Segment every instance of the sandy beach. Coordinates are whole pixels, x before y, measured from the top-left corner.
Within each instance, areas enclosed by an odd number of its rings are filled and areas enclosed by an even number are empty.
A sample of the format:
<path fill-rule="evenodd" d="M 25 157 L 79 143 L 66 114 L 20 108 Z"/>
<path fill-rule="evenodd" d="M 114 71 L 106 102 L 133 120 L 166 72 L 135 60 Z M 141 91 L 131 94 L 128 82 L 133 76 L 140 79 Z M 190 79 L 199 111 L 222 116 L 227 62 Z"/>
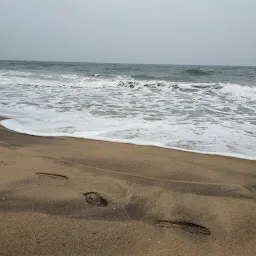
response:
<path fill-rule="evenodd" d="M 148 146 L 144 146 L 62 137 L 39 137 L 16 133 L 0 126 L 0 256 L 23 255 L 142 255 L 238 255 L 255 255 L 256 249 L 256 161 L 193 153 Z"/>

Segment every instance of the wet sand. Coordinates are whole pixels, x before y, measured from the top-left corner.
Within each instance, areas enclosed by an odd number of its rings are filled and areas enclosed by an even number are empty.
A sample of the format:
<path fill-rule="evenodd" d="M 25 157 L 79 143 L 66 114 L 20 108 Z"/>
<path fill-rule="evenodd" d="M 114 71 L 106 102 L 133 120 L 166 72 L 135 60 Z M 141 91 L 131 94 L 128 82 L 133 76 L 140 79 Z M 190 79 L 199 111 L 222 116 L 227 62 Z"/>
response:
<path fill-rule="evenodd" d="M 129 255 L 255 255 L 256 247 L 256 161 L 209 155 L 205 155 L 161 148 L 63 137 L 39 137 L 21 134 L 0 127 L 0 255 Z"/>

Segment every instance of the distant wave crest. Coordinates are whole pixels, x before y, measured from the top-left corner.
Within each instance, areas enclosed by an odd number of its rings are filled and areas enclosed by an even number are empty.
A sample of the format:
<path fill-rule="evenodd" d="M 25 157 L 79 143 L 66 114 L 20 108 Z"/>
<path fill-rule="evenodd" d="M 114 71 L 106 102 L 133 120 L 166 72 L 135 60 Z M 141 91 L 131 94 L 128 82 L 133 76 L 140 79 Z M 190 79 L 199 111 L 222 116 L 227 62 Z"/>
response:
<path fill-rule="evenodd" d="M 213 74 L 215 72 L 212 70 L 208 70 L 197 68 L 189 68 L 191 69 L 187 69 L 183 70 L 185 71 L 185 73 L 195 76 L 205 76 Z"/>

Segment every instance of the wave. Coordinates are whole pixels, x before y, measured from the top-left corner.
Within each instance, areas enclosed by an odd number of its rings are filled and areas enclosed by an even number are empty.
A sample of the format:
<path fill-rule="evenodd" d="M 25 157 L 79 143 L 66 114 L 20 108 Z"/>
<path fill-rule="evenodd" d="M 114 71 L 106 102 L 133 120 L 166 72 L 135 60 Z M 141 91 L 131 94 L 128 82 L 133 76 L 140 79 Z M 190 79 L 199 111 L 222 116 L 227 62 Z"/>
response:
<path fill-rule="evenodd" d="M 199 83 L 177 82 L 155 81 L 148 82 L 146 81 L 138 81 L 119 81 L 118 86 L 128 87 L 132 89 L 138 89 L 142 87 L 145 87 L 149 89 L 156 90 L 165 90 L 165 91 L 169 89 L 174 90 L 178 90 L 186 92 L 201 91 L 205 91 L 218 92 L 224 95 L 234 96 L 234 98 L 254 100 L 256 101 L 256 87 L 244 86 L 238 84 L 224 83 Z"/>
<path fill-rule="evenodd" d="M 161 90 L 165 92 L 169 90 L 188 92 L 195 92 L 201 91 L 202 93 L 208 91 L 217 93 L 242 100 L 256 101 L 256 86 L 248 86 L 230 83 L 212 82 L 213 83 L 185 82 L 178 82 L 163 80 L 139 80 L 129 76 L 114 76 L 114 75 L 107 77 L 102 74 L 91 74 L 88 76 L 81 76 L 74 74 L 70 75 L 68 74 L 64 74 L 60 76 L 54 76 L 42 74 L 43 75 L 37 78 L 26 72 L 20 72 L 16 73 L 13 71 L 9 71 L 7 75 L 0 74 L 1 83 L 0 86 L 7 87 L 11 86 L 40 87 L 52 87 L 89 88 L 101 88 L 103 89 L 116 87 L 119 88 L 126 88 L 130 90 L 134 90 L 147 89 L 151 91 L 156 91 L 160 92 Z"/>
<path fill-rule="evenodd" d="M 108 76 L 99 72 L 92 72 L 86 75 L 79 75 L 78 73 L 64 72 L 57 74 L 53 72 L 27 73 L 19 73 L 7 71 L 0 71 L 0 115 L 8 116 L 16 120 L 3 121 L 6 127 L 31 134 L 35 133 L 46 136 L 50 134 L 107 140 L 114 140 L 122 142 L 154 145 L 165 147 L 174 147 L 189 150 L 207 151 L 246 155 L 255 157 L 256 136 L 255 131 L 255 119 L 256 85 L 246 86 L 234 83 L 204 82 L 182 82 L 152 79 L 136 79 L 130 76 L 118 75 Z"/>
<path fill-rule="evenodd" d="M 198 83 L 178 82 L 158 81 L 143 81 L 133 80 L 129 81 L 121 80 L 118 82 L 118 86 L 128 87 L 133 88 L 140 89 L 138 88 L 145 87 L 151 89 L 160 89 L 162 88 L 178 90 L 189 90 L 208 89 L 220 89 L 227 84 L 217 83 Z"/>
<path fill-rule="evenodd" d="M 175 75 L 168 74 L 162 75 L 164 74 L 132 74 L 132 76 L 126 76 L 132 78 L 134 78 L 133 79 L 142 81 L 144 80 L 148 81 L 153 80 L 158 80 L 171 81 L 174 79 Z M 187 73 L 192 76 L 205 76 L 213 74 L 216 71 L 197 69 L 185 69 L 187 70 L 182 70 L 180 74 L 178 74 L 182 77 L 184 76 L 184 72 Z M 102 78 L 110 78 L 117 77 L 116 75 L 99 73 L 100 74 L 97 73 L 93 74 L 89 74 L 89 77 L 93 77 L 97 78 L 101 77 Z"/>
<path fill-rule="evenodd" d="M 196 68 L 191 68 L 189 69 L 185 69 L 184 72 L 194 76 L 204 76 L 211 75 L 216 72 L 212 70 L 208 70 Z"/>
<path fill-rule="evenodd" d="M 146 75 L 145 74 L 141 75 L 135 75 L 131 76 L 135 79 L 142 80 L 155 80 L 157 79 L 168 80 L 172 77 L 159 77 L 150 75 Z"/>

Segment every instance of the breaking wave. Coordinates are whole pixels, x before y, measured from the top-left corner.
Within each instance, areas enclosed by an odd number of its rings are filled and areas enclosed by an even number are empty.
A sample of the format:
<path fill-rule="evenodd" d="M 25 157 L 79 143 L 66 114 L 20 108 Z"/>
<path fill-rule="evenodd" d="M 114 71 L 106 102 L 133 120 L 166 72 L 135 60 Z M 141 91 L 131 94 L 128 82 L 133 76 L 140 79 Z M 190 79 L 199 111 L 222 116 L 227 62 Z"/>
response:
<path fill-rule="evenodd" d="M 62 75 L 57 77 L 44 74 L 38 77 L 35 77 L 34 73 L 9 71 L 9 76 L 7 76 L 0 74 L 1 84 L 4 86 L 8 86 L 13 85 L 29 87 L 59 87 L 82 88 L 101 88 L 103 89 L 116 87 L 117 88 L 125 88 L 132 90 L 148 89 L 150 91 L 161 91 L 176 90 L 186 92 L 202 91 L 203 92 L 216 92 L 233 97 L 237 99 L 246 99 L 250 101 L 256 101 L 256 87 L 229 83 L 214 82 L 210 83 L 190 82 L 180 82 L 161 80 L 143 80 L 135 79 L 130 76 L 106 76 L 103 74 L 90 74 L 89 76 L 67 75 Z M 194 72 L 206 72 L 202 70 L 190 69 Z"/>

